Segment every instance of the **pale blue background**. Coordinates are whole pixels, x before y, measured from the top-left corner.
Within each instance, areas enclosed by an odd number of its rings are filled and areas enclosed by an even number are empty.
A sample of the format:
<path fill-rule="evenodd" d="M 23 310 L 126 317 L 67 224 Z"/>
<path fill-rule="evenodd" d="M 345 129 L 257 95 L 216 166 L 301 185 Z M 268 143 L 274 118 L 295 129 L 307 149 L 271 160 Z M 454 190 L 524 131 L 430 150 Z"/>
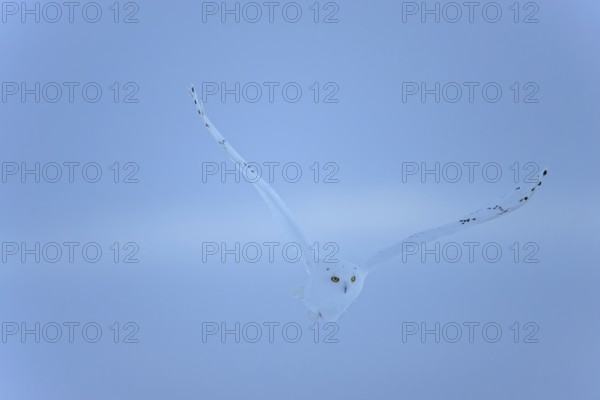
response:
<path fill-rule="evenodd" d="M 213 17 L 203 24 L 201 2 L 142 2 L 136 24 L 113 24 L 108 13 L 100 23 L 22 24 L 14 21 L 0 25 L 1 81 L 98 81 L 106 88 L 113 82 L 138 82 L 140 104 L 114 104 L 106 98 L 99 103 L 0 103 L 1 161 L 138 162 L 140 184 L 114 185 L 105 179 L 100 184 L 1 184 L 1 241 L 96 241 L 104 243 L 134 241 L 140 244 L 140 264 L 113 264 L 108 256 L 99 264 L 2 263 L 0 271 L 1 321 L 96 321 L 106 327 L 115 321 L 139 323 L 138 344 L 112 344 L 108 335 L 99 343 L 0 343 L 0 397 L 4 399 L 325 398 L 514 399 L 599 398 L 598 283 L 596 248 L 598 237 L 598 69 L 598 4 L 592 1 L 540 2 L 539 24 L 514 24 L 507 14 L 500 23 L 421 24 L 413 18 L 403 25 L 400 1 L 342 2 L 337 24 L 313 24 L 308 16 L 300 23 L 221 24 Z M 401 162 L 495 161 L 503 165 L 531 161 L 551 168 L 547 183 L 529 206 L 504 218 L 453 236 L 456 241 L 538 242 L 539 264 L 515 264 L 508 258 L 497 264 L 389 264 L 369 277 L 361 298 L 339 320 L 338 344 L 314 344 L 307 336 L 299 343 L 225 343 L 201 341 L 201 322 L 297 321 L 308 333 L 304 307 L 287 293 L 305 278 L 301 266 L 201 263 L 201 242 L 280 240 L 279 231 L 259 197 L 248 184 L 201 183 L 201 162 L 221 162 L 226 158 L 202 128 L 186 92 L 190 83 L 256 81 L 338 82 L 339 104 L 260 102 L 256 104 L 209 101 L 206 112 L 243 155 L 255 161 L 337 162 L 340 184 L 277 183 L 273 184 L 316 241 L 337 240 L 347 258 L 358 260 L 405 235 L 454 219 L 512 188 L 512 181 L 442 184 L 401 181 Z M 461 81 L 538 82 L 540 104 L 488 103 L 401 103 L 402 81 Z M 507 331 L 500 343 L 439 343 L 401 342 L 401 322 L 497 321 L 502 327 L 534 320 L 540 328 L 538 344 L 513 344 Z"/>

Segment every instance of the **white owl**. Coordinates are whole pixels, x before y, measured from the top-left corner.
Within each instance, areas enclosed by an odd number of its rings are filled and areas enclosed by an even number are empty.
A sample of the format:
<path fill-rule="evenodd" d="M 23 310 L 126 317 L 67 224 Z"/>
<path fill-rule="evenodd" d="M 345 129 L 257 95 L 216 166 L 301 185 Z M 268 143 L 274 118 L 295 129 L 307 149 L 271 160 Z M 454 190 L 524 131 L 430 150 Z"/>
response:
<path fill-rule="evenodd" d="M 307 306 L 309 318 L 313 320 L 336 321 L 343 312 L 354 302 L 361 292 L 367 275 L 378 265 L 402 254 L 406 243 L 419 243 L 431 241 L 459 230 L 491 220 L 513 211 L 527 203 L 541 184 L 548 171 L 544 170 L 539 176 L 536 182 L 526 187 L 518 187 L 495 202 L 449 224 L 433 229 L 417 233 L 377 253 L 360 266 L 346 261 L 341 261 L 337 264 L 316 262 L 309 256 L 311 241 L 280 197 L 266 181 L 256 176 L 251 180 L 288 237 L 300 246 L 308 275 L 308 282 L 294 290 L 292 294 Z M 197 111 L 209 133 L 243 172 L 251 174 L 255 172 L 241 156 L 225 139 L 208 118 L 193 86 L 189 90 L 196 106 Z"/>

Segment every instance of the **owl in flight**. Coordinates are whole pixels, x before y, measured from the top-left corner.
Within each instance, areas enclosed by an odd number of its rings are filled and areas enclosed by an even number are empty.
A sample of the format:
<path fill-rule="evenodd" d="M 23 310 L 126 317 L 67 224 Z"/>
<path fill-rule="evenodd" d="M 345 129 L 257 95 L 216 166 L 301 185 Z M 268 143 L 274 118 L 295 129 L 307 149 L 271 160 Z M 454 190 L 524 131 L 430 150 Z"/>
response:
<path fill-rule="evenodd" d="M 395 257 L 400 256 L 408 243 L 421 243 L 435 240 L 440 237 L 454 233 L 465 228 L 486 222 L 504 215 L 519 208 L 528 202 L 542 183 L 542 179 L 548 174 L 546 169 L 538 177 L 535 183 L 519 187 L 487 206 L 443 226 L 414 234 L 378 252 L 361 265 L 341 260 L 336 263 L 315 262 L 310 252 L 311 241 L 280 197 L 266 181 L 259 177 L 253 177 L 251 181 L 268 206 L 274 217 L 281 226 L 288 238 L 299 245 L 308 276 L 308 282 L 294 290 L 292 294 L 307 306 L 309 318 L 313 320 L 334 321 L 355 301 L 361 292 L 367 275 L 377 266 Z M 192 85 L 190 92 L 199 115 L 202 119 L 205 127 L 216 142 L 225 150 L 232 161 L 246 174 L 255 172 L 244 159 L 225 139 L 205 114 L 202 104 L 199 100 L 196 91 Z"/>

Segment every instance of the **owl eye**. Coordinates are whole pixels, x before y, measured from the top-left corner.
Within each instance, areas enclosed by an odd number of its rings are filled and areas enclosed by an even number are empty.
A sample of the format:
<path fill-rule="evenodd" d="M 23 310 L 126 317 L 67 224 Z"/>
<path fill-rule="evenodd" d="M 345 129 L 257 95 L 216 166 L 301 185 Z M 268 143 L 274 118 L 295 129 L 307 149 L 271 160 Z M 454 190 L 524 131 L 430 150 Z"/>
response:
<path fill-rule="evenodd" d="M 339 278 L 336 276 L 332 276 L 331 279 L 332 282 L 337 282 L 335 283 L 339 282 Z"/>
<path fill-rule="evenodd" d="M 352 276 L 351 278 L 351 282 L 355 282 L 356 280 L 356 276 Z"/>

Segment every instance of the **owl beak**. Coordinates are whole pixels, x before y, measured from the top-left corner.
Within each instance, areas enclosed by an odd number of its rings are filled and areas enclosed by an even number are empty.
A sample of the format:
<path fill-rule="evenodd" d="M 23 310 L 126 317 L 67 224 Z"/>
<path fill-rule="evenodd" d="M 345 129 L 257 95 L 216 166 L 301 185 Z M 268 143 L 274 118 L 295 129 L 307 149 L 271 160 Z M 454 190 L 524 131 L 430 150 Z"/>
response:
<path fill-rule="evenodd" d="M 348 292 L 347 291 L 347 286 L 345 283 L 344 289 L 344 293 Z"/>

